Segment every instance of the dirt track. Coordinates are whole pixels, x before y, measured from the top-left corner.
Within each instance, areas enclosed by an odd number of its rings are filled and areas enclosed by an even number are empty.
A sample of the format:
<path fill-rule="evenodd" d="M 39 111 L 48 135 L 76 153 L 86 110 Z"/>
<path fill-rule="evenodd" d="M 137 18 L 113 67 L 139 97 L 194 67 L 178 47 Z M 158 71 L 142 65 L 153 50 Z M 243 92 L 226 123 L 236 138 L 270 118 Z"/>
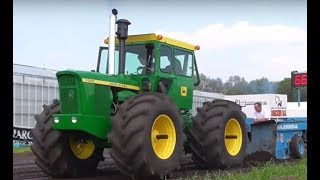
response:
<path fill-rule="evenodd" d="M 55 180 L 55 178 L 51 178 L 44 174 L 38 166 L 33 162 L 34 158 L 33 154 L 29 153 L 24 153 L 20 154 L 13 154 L 13 179 L 18 180 L 27 179 L 31 179 L 36 180 L 34 179 L 42 180 L 46 179 Z M 105 160 L 99 164 L 96 176 L 92 177 L 82 178 L 79 178 L 83 180 L 102 179 L 129 180 L 131 179 L 122 174 L 117 168 L 115 163 L 112 159 L 107 152 L 103 155 L 105 156 Z M 182 168 L 178 171 L 176 171 L 170 175 L 169 175 L 168 179 L 178 179 L 193 176 L 196 174 L 199 176 L 204 175 L 208 172 L 214 172 L 211 170 L 200 170 L 191 159 L 192 158 L 188 155 L 184 157 L 182 164 Z M 243 167 L 238 169 L 232 169 L 227 172 L 246 172 L 250 171 L 253 167 L 262 166 L 266 161 L 257 161 L 247 160 Z M 226 173 L 226 171 L 216 171 L 220 174 Z M 277 160 L 275 163 L 280 163 L 285 162 Z M 297 161 L 289 160 L 293 163 Z"/>

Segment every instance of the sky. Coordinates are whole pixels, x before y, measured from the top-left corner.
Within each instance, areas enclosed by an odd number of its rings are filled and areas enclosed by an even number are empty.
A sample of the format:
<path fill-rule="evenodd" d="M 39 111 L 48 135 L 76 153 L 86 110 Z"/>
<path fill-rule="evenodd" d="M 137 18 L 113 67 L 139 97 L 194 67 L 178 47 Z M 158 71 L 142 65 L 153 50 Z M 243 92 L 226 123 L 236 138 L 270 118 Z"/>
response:
<path fill-rule="evenodd" d="M 130 21 L 129 34 L 156 33 L 188 42 L 200 46 L 200 50 L 196 52 L 196 56 L 199 72 L 213 78 L 220 78 L 225 82 L 231 75 L 239 75 L 249 81 L 265 77 L 272 81 L 280 81 L 289 77 L 292 70 L 307 71 L 307 0 L 287 0 L 283 1 L 269 0 L 256 1 L 252 0 L 205 0 L 193 1 L 189 0 L 181 1 L 177 0 L 173 1 L 165 0 L 160 1 L 140 0 L 98 0 L 90 1 L 80 0 L 76 1 L 72 0 L 13 0 L 13 63 L 58 70 L 73 69 L 85 70 L 89 71 L 96 68 L 99 46 L 106 46 L 103 42 L 109 35 L 109 16 L 113 8 L 118 9 L 118 19 L 126 19 Z"/>

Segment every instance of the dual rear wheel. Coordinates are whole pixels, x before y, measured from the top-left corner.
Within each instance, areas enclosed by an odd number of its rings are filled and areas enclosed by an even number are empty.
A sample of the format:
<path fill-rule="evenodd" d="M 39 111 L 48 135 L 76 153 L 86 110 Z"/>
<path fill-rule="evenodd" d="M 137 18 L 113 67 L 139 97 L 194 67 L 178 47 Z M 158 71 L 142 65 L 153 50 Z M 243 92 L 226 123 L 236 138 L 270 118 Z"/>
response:
<path fill-rule="evenodd" d="M 119 108 L 118 113 L 111 118 L 112 126 L 112 130 L 108 137 L 112 143 L 110 154 L 117 163 L 121 171 L 133 178 L 146 178 L 146 176 L 160 177 L 164 177 L 166 173 L 174 170 L 180 167 L 180 158 L 182 157 L 184 140 L 183 125 L 184 121 L 181 117 L 179 110 L 170 99 L 170 98 L 163 94 L 154 94 L 149 93 L 136 96 L 123 103 Z M 198 113 L 193 120 L 193 125 L 190 131 L 189 142 L 193 159 L 200 167 L 207 168 L 225 168 L 241 166 L 244 160 L 246 152 L 246 133 L 245 123 L 246 115 L 241 111 L 241 107 L 237 104 L 233 102 L 224 100 L 218 100 L 205 103 L 203 107 L 198 109 Z"/>

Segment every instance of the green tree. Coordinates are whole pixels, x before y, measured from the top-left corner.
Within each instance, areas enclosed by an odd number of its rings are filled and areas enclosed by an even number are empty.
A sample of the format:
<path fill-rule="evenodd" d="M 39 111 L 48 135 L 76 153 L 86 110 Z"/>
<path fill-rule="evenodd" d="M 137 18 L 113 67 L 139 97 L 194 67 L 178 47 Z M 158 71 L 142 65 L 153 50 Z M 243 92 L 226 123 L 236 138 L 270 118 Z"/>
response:
<path fill-rule="evenodd" d="M 203 74 L 200 74 L 200 78 L 201 82 L 199 86 L 194 89 L 207 92 L 224 93 L 222 94 L 232 95 L 255 94 L 286 94 L 289 102 L 297 102 L 297 90 L 291 88 L 291 79 L 287 78 L 279 82 L 270 81 L 265 77 L 248 82 L 242 77 L 236 75 L 234 76 L 230 76 L 228 80 L 224 84 L 220 78 L 212 78 Z M 307 101 L 307 88 L 300 88 L 300 101 Z"/>
<path fill-rule="evenodd" d="M 241 79 L 239 76 L 234 76 L 233 78 L 229 78 L 229 80 L 231 80 L 228 85 L 232 84 L 232 86 L 228 91 L 226 94 L 229 95 L 237 95 L 248 94 L 248 90 L 249 86 L 248 87 L 249 83 L 242 77 Z"/>
<path fill-rule="evenodd" d="M 203 74 L 200 74 L 200 82 L 199 86 L 195 87 L 195 90 L 198 90 L 208 92 L 222 93 L 223 89 L 224 89 L 224 85 L 221 78 L 213 79 L 215 78 L 210 78 L 210 77 Z"/>
<path fill-rule="evenodd" d="M 273 82 L 268 80 L 268 79 L 264 77 L 262 78 L 250 81 L 248 91 L 249 94 L 272 94 L 277 92 L 278 84 L 277 82 Z"/>
<path fill-rule="evenodd" d="M 293 89 L 291 85 L 291 78 L 285 78 L 285 79 L 279 82 L 279 87 L 278 85 L 277 93 L 282 94 L 286 94 L 287 96 L 288 102 L 297 102 L 298 99 L 297 94 L 297 89 Z M 302 87 L 304 88 L 300 88 L 300 101 L 307 101 L 307 87 Z"/>

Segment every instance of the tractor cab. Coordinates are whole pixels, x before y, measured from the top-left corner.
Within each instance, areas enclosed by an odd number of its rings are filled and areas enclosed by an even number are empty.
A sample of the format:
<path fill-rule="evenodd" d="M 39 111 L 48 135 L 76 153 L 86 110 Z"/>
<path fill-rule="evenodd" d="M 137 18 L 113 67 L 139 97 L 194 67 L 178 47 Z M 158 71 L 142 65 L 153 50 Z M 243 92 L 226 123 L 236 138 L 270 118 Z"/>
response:
<path fill-rule="evenodd" d="M 198 73 L 195 58 L 194 51 L 199 50 L 199 46 L 192 45 L 187 43 L 152 33 L 151 34 L 129 35 L 125 45 L 125 52 L 124 75 L 148 75 L 156 73 L 176 74 L 182 76 L 195 77 L 195 83 L 198 83 Z M 109 47 L 100 47 L 99 52 L 97 71 L 101 73 L 110 74 L 108 71 L 109 55 Z M 119 41 L 117 39 L 114 54 L 114 61 L 115 59 L 113 75 L 121 74 L 119 72 L 120 52 Z M 103 42 L 109 46 L 109 37 Z"/>
<path fill-rule="evenodd" d="M 124 75 L 133 80 L 137 81 L 140 85 L 140 91 L 149 92 L 158 92 L 163 93 L 175 98 L 180 97 L 176 102 L 181 109 L 191 109 L 192 105 L 192 101 L 193 87 L 198 85 L 200 81 L 195 56 L 194 52 L 201 47 L 184 42 L 152 33 L 148 34 L 130 35 L 125 41 L 125 45 L 121 47 L 119 38 L 115 38 L 114 59 L 114 63 L 110 63 L 113 60 L 110 57 L 109 47 L 100 47 L 97 69 L 97 72 L 114 76 Z M 109 45 L 110 40 L 108 37 L 104 42 Z M 109 64 L 113 65 L 113 67 L 109 68 Z M 122 54 L 121 48 L 123 48 L 123 56 Z"/>

